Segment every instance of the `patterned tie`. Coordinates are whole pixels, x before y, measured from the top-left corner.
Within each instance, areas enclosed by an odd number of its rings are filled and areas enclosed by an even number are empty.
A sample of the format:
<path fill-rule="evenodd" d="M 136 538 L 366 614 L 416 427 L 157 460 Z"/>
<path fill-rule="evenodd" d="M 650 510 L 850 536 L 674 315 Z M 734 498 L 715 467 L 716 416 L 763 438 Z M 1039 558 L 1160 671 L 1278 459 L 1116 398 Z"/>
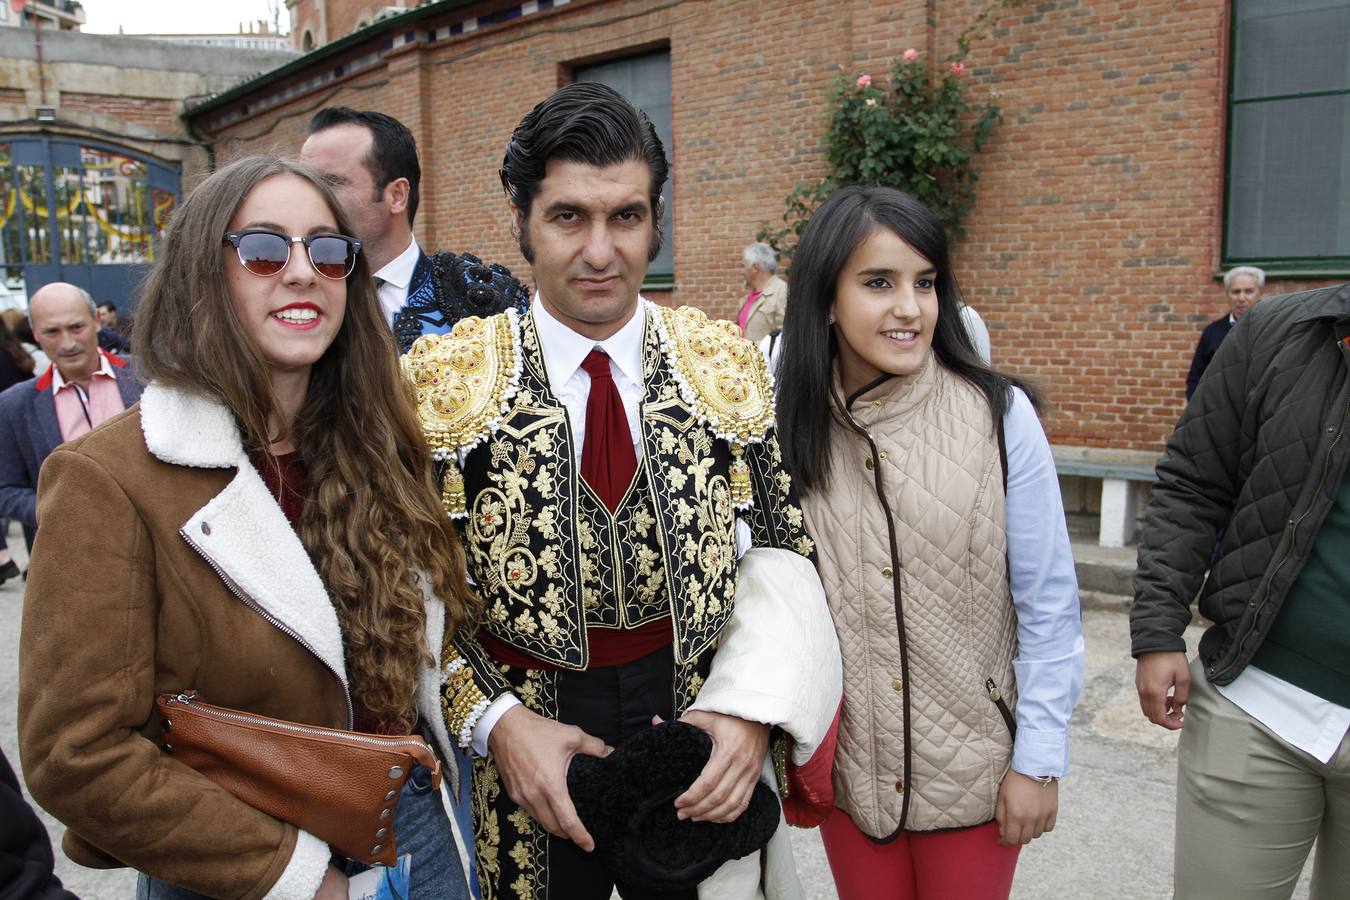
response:
<path fill-rule="evenodd" d="M 587 402 L 581 475 L 611 512 L 616 511 L 633 478 L 637 466 L 632 438 L 621 397 L 612 377 L 609 357 L 597 347 L 583 360 L 582 366 L 590 376 L 591 384 Z"/>

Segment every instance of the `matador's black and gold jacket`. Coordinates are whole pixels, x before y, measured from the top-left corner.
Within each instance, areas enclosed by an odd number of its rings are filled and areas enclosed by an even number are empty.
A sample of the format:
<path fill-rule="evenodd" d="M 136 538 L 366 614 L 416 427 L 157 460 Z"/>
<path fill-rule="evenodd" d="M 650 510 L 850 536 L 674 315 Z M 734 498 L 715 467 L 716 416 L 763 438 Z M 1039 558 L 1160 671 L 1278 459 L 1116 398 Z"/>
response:
<path fill-rule="evenodd" d="M 487 319 L 464 319 L 447 335 L 420 337 L 402 362 L 415 390 L 424 431 L 440 465 L 444 505 L 461 524 L 471 575 L 487 608 L 482 627 L 510 646 L 566 670 L 584 670 L 588 664 L 587 627 L 627 628 L 672 615 L 677 666 L 691 664 L 713 646 L 733 610 L 736 582 L 736 518 L 750 527 L 752 544 L 814 554 L 772 428 L 772 384 L 762 355 L 731 323 L 713 321 L 694 308 L 666 309 L 644 300 L 644 396 L 640 405 L 642 456 L 630 493 L 612 517 L 582 480 L 565 407 L 550 391 L 533 316 L 509 311 Z M 474 724 L 495 697 L 522 688 L 471 639 L 459 638 L 446 651 L 463 657 L 447 681 L 447 724 L 468 747 Z M 701 678 L 693 681 L 678 707 L 691 702 Z"/>
<path fill-rule="evenodd" d="M 513 647 L 560 668 L 518 668 L 492 660 L 474 635 L 461 635 L 446 643 L 444 707 L 448 729 L 468 748 L 475 724 L 494 699 L 510 690 L 536 714 L 557 718 L 559 675 L 589 666 L 588 628 L 630 628 L 669 615 L 674 633 L 673 708 L 678 716 L 694 702 L 712 666 L 720 633 L 733 614 L 737 575 L 736 519 L 747 522 L 753 544 L 814 556 L 772 428 L 772 386 L 762 354 L 730 323 L 710 321 L 694 308 L 668 309 L 643 301 L 643 395 L 639 408 L 642 455 L 635 479 L 615 512 L 607 510 L 583 480 L 565 408 L 549 387 L 533 315 L 514 312 L 460 321 L 449 335 L 420 337 L 404 360 L 426 436 L 438 461 L 446 510 L 460 522 L 469 569 L 487 610 L 480 627 Z M 492 755 L 475 760 L 472 797 L 477 862 L 484 900 L 565 900 L 568 886 L 551 884 L 547 832 L 508 798 Z"/>

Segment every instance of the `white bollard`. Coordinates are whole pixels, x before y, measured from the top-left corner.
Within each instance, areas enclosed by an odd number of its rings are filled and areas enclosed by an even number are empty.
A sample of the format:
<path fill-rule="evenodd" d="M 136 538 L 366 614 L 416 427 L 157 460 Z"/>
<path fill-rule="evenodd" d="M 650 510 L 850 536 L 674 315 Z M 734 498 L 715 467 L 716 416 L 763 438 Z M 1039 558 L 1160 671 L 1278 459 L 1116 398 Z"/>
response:
<path fill-rule="evenodd" d="M 1123 479 L 1103 478 L 1100 510 L 1099 545 L 1105 547 L 1123 547 L 1133 536 L 1136 520 L 1138 490 L 1135 482 Z"/>

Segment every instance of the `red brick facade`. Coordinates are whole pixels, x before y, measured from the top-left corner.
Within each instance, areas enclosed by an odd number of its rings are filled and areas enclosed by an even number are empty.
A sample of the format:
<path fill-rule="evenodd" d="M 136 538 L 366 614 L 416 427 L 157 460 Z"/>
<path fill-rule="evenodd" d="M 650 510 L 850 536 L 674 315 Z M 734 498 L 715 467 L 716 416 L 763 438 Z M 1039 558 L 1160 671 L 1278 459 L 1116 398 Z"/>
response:
<path fill-rule="evenodd" d="M 384 9 L 394 7 L 412 7 L 417 5 L 417 0 L 289 0 L 287 5 L 291 15 L 292 28 L 291 32 L 292 44 L 298 49 L 304 49 L 304 37 L 307 31 L 315 42 L 315 46 L 341 38 L 373 22 L 377 14 Z"/>
<path fill-rule="evenodd" d="M 1221 263 L 1229 3 L 1224 0 L 1054 0 L 1024 6 L 1000 19 L 967 59 L 973 100 L 995 96 L 1005 119 L 981 157 L 978 202 L 956 256 L 966 297 L 990 325 L 996 364 L 1040 380 L 1051 402 L 1046 423 L 1055 442 L 1152 450 L 1168 435 L 1182 407 L 1187 366 L 1200 329 L 1227 307 L 1215 274 Z M 668 47 L 672 60 L 675 288 L 668 299 L 731 317 L 742 297 L 740 251 L 763 222 L 777 223 L 792 185 L 820 176 L 825 94 L 832 78 L 866 71 L 882 81 L 893 58 L 912 45 L 928 60 L 943 57 L 986 0 L 907 0 L 882 5 L 855 0 L 763 4 L 749 0 L 670 3 L 651 0 L 580 0 L 451 37 L 445 26 L 504 8 L 510 1 L 432 11 L 404 29 L 379 63 L 222 126 L 238 103 L 261 100 L 292 83 L 279 80 L 192 116 L 197 132 L 216 136 L 219 161 L 256 150 L 295 152 L 313 108 L 338 104 L 379 109 L 405 121 L 417 136 L 425 167 L 417 232 L 425 245 L 471 251 L 528 272 L 512 241 L 496 173 L 511 127 L 528 109 L 569 77 L 570 65 Z M 368 53 L 392 35 L 386 32 L 293 76 L 298 82 Z M 1267 294 L 1314 285 L 1287 281 L 1268 284 Z M 329 16 L 362 4 L 333 2 Z M 420 39 L 398 45 L 414 26 Z"/>
<path fill-rule="evenodd" d="M 176 100 L 132 97 L 112 94 L 61 92 L 61 108 L 67 114 L 94 114 L 113 118 L 121 122 L 132 123 L 169 134 L 179 131 L 181 127 L 180 113 L 182 104 Z"/>

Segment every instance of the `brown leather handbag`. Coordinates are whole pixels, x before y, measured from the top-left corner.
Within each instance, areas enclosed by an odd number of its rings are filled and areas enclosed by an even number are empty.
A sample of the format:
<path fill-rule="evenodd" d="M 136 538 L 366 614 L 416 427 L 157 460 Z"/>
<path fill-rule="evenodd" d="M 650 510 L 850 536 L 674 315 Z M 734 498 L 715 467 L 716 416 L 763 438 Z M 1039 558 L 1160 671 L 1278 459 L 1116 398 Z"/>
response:
<path fill-rule="evenodd" d="M 420 736 L 385 736 L 330 729 L 280 720 L 213 705 L 198 699 L 195 692 L 161 694 L 155 702 L 161 717 L 160 749 L 202 774 L 254 808 L 319 837 L 344 856 L 368 864 L 395 865 L 397 856 L 393 819 L 401 791 L 416 762 L 431 770 L 434 789 L 440 789 L 440 762 Z"/>

